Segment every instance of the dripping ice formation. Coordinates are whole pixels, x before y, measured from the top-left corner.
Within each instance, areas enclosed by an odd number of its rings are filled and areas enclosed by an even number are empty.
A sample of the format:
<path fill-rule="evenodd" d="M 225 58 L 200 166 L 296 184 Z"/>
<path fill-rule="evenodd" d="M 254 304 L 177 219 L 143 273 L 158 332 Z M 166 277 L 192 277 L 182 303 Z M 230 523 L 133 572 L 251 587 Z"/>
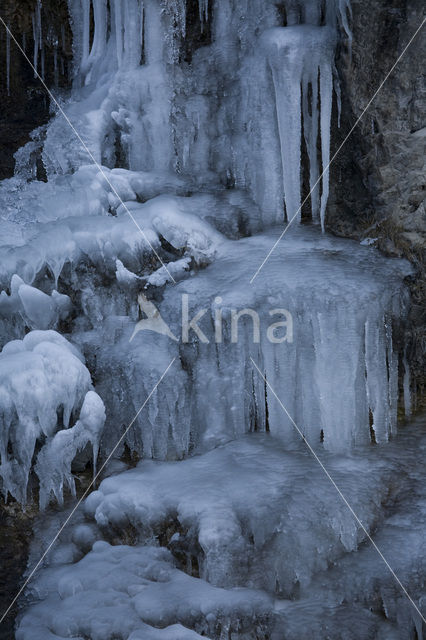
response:
<path fill-rule="evenodd" d="M 70 489 L 74 492 L 74 481 L 71 474 L 71 464 L 78 450 L 83 449 L 87 442 L 91 442 L 96 456 L 100 434 L 105 418 L 102 400 L 91 388 L 90 373 L 84 365 L 82 355 L 62 336 L 56 332 L 35 330 L 29 333 L 21 340 L 12 340 L 4 346 L 0 355 L 0 384 L 2 421 L 0 474 L 3 482 L 3 494 L 6 499 L 8 494 L 25 503 L 29 475 L 36 444 L 46 438 L 46 442 L 38 454 L 35 469 L 40 481 L 40 502 L 43 506 L 48 502 L 51 490 L 61 503 L 64 479 L 66 479 Z M 74 427 L 68 429 L 71 417 L 76 415 L 81 405 L 80 418 Z M 59 426 L 65 427 L 57 432 Z M 58 419 L 59 412 L 63 416 Z"/>
<path fill-rule="evenodd" d="M 328 196 L 330 134 L 333 76 L 334 53 L 336 42 L 336 31 L 329 27 L 313 27 L 306 25 L 275 28 L 266 31 L 262 37 L 264 47 L 273 78 L 280 143 L 285 203 L 288 222 L 296 218 L 301 219 L 301 156 L 302 102 L 305 141 L 308 152 L 310 168 L 309 188 L 313 193 L 311 199 L 313 220 L 320 218 L 323 231 L 325 222 L 325 213 Z M 321 203 L 318 205 L 319 181 L 319 168 L 317 156 L 318 129 L 321 133 L 322 165 L 323 169 Z M 319 113 L 319 99 L 321 104 L 320 127 L 318 127 Z M 310 98 L 309 87 L 312 93 Z"/>
<path fill-rule="evenodd" d="M 248 12 L 242 2 L 199 2 L 200 33 L 209 32 L 211 44 L 194 52 L 190 67 L 181 67 L 187 18 L 185 4 L 182 0 L 163 6 L 155 0 L 130 0 L 93 3 L 93 35 L 90 39 L 90 0 L 74 0 L 69 3 L 74 36 L 75 87 L 82 85 L 93 87 L 90 93 L 65 109 L 97 161 L 111 167 L 117 160 L 117 154 L 129 169 L 178 173 L 196 180 L 199 185 L 210 186 L 212 181 L 248 189 L 255 202 L 261 207 L 263 222 L 268 224 L 300 216 L 301 190 L 301 136 L 303 111 L 304 135 L 310 166 L 309 191 L 313 189 L 311 201 L 312 217 L 324 227 L 328 190 L 328 171 L 333 84 L 339 97 L 338 81 L 334 66 L 335 46 L 341 33 L 350 42 L 347 1 L 327 2 L 325 15 L 321 17 L 321 2 L 317 0 L 287 4 L 287 26 L 277 26 L 279 16 L 274 2 L 252 2 Z M 81 163 L 75 151 L 76 141 L 67 123 L 59 116 L 48 132 L 43 154 L 47 170 L 54 174 L 77 168 Z M 70 141 L 71 153 L 58 150 L 54 142 L 61 133 Z M 319 135 L 321 139 L 320 157 L 317 148 Z M 284 200 L 286 213 L 281 210 Z"/>
<path fill-rule="evenodd" d="M 396 430 L 400 385 L 407 415 L 412 411 L 409 369 L 402 336 L 409 301 L 403 278 L 411 272 L 405 261 L 384 259 L 375 249 L 325 234 L 333 91 L 339 112 L 340 93 L 334 59 L 338 43 L 350 56 L 349 0 L 249 0 L 160 0 L 68 0 L 73 43 L 73 85 L 70 94 L 55 93 L 66 117 L 59 111 L 17 152 L 15 177 L 0 183 L 0 344 L 1 475 L 3 492 L 23 503 L 38 500 L 43 514 L 37 519 L 28 567 L 34 566 L 72 508 L 79 486 L 114 452 L 98 484 L 46 558 L 46 566 L 28 586 L 15 634 L 18 640 L 89 638 L 93 640 L 188 640 L 198 638 L 249 640 L 352 637 L 355 628 L 361 638 L 422 637 L 420 619 L 368 545 L 367 533 L 378 537 L 422 612 L 426 602 L 420 577 L 425 566 L 420 547 L 425 492 L 419 477 L 426 438 Z M 273 389 L 359 515 L 365 531 L 341 502 L 273 395 Z M 141 293 L 159 313 L 171 332 L 134 331 L 145 313 L 138 303 Z M 44 75 L 42 3 L 38 1 L 33 18 L 34 66 Z M 270 340 L 271 312 L 286 310 L 292 318 L 283 343 Z M 289 221 L 295 222 L 251 285 L 250 280 Z M 238 319 L 236 343 L 232 343 L 232 312 L 254 311 L 259 319 L 259 335 L 248 312 Z M 299 225 L 301 204 L 310 189 L 312 225 Z M 192 318 L 201 312 L 199 330 L 182 331 L 182 314 Z M 48 182 L 37 181 L 37 161 L 42 159 Z M 155 385 L 173 360 L 173 365 L 157 389 Z"/>

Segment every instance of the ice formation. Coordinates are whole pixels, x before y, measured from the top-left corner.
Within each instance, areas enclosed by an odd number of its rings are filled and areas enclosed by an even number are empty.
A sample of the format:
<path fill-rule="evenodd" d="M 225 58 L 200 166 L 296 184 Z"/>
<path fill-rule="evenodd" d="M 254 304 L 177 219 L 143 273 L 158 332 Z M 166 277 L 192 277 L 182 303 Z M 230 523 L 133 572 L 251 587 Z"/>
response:
<path fill-rule="evenodd" d="M 182 63 L 186 23 L 185 1 L 179 0 L 163 5 L 155 0 L 115 0 L 109 3 L 86 0 L 69 0 L 74 38 L 75 103 L 63 105 L 69 118 L 98 162 L 111 167 L 120 164 L 130 169 L 195 177 L 199 185 L 230 184 L 247 189 L 256 203 L 261 206 L 264 224 L 284 220 L 283 201 L 288 219 L 300 214 L 300 172 L 302 112 L 304 124 L 304 135 L 310 163 L 310 191 L 316 185 L 311 199 L 313 219 L 324 224 L 328 190 L 328 169 L 333 81 L 338 92 L 334 61 L 335 46 L 341 34 L 350 43 L 347 0 L 328 1 L 323 15 L 320 0 L 285 2 L 287 23 L 284 27 L 275 2 L 253 2 L 248 11 L 244 2 L 198 2 L 200 31 L 212 41 L 193 52 L 190 65 Z M 43 159 L 49 174 L 64 173 L 81 165 L 81 147 L 67 124 L 59 113 L 55 122 L 50 125 L 43 150 Z M 93 4 L 93 37 L 90 37 L 90 15 Z M 68 142 L 60 147 L 55 143 L 59 136 Z M 321 137 L 321 155 L 316 152 L 320 133 Z M 78 90 L 81 84 L 91 88 L 90 92 Z"/>
<path fill-rule="evenodd" d="M 6 31 L 6 79 L 7 95 L 10 96 L 10 29 L 8 24 Z"/>
<path fill-rule="evenodd" d="M 77 454 L 90 444 L 93 452 L 93 475 L 96 476 L 96 464 L 99 448 L 99 444 L 105 420 L 105 409 L 102 400 L 94 391 L 90 390 L 85 395 L 78 420 L 72 428 L 59 430 L 44 446 L 38 455 L 35 469 L 40 481 L 40 505 L 42 509 L 46 507 L 52 494 L 56 497 L 58 503 L 63 504 L 63 492 L 65 481 L 75 497 L 75 482 L 71 472 L 71 465 Z"/>
<path fill-rule="evenodd" d="M 45 594 L 47 602 L 35 606 L 29 615 L 24 617 L 16 636 L 17 640 L 50 640 L 67 637 L 89 637 L 93 640 L 105 640 L 116 637 L 138 640 L 194 640 L 211 637 L 209 632 L 223 628 L 223 632 L 244 631 L 244 627 L 251 629 L 253 625 L 261 628 L 262 618 L 266 618 L 270 609 L 270 599 L 266 594 L 246 589 L 218 589 L 175 568 L 171 554 L 165 549 L 147 546 L 112 546 L 102 541 L 97 541 L 90 552 L 78 564 L 45 573 L 39 587 Z M 196 627 L 199 633 L 187 628 Z"/>
<path fill-rule="evenodd" d="M 29 566 L 37 561 L 75 502 L 75 469 L 113 454 L 98 490 L 92 493 L 46 558 L 46 567 L 29 583 L 16 631 L 18 640 L 81 638 L 109 640 L 194 639 L 283 640 L 303 637 L 352 638 L 354 628 L 365 638 L 421 637 L 419 617 L 368 544 L 368 534 L 376 536 L 423 612 L 421 537 L 424 496 L 415 451 L 423 455 L 425 439 L 396 432 L 400 387 L 407 416 L 414 410 L 403 333 L 408 300 L 403 278 L 411 272 L 405 261 L 385 259 L 372 247 L 328 237 L 316 227 L 294 224 L 252 284 L 250 279 L 279 236 L 284 220 L 300 219 L 301 204 L 310 190 L 312 220 L 326 226 L 333 89 L 339 110 L 340 96 L 335 61 L 337 45 L 350 51 L 349 0 L 193 0 L 68 0 L 73 39 L 73 84 L 70 97 L 58 92 L 59 109 L 16 154 L 16 176 L 0 183 L 0 345 L 1 476 L 4 494 L 23 502 L 37 494 L 44 514 L 36 521 Z M 365 529 L 359 526 L 314 459 L 309 457 L 293 419 L 357 511 Z M 44 75 L 44 19 L 40 0 L 33 15 L 34 66 Z M 55 79 L 60 70 L 59 48 L 65 39 L 52 33 Z M 37 180 L 41 160 L 48 182 Z M 283 412 L 270 388 L 283 402 L 292 420 Z"/>
<path fill-rule="evenodd" d="M 32 329 L 46 329 L 55 328 L 60 320 L 64 320 L 68 315 L 71 309 L 71 301 L 68 295 L 60 294 L 54 288 L 50 296 L 37 288 L 27 284 L 15 273 L 10 280 L 10 296 L 4 290 L 0 292 L 0 307 L 2 318 L 1 324 L 12 320 L 16 328 L 17 318 L 20 315 L 26 326 Z"/>
<path fill-rule="evenodd" d="M 258 264 L 274 242 L 275 234 L 263 234 L 236 241 L 222 239 L 209 266 L 196 275 L 186 272 L 182 279 L 163 293 L 163 300 L 156 303 L 161 316 L 181 344 L 151 331 L 136 332 L 134 323 L 125 317 L 120 297 L 135 286 L 133 278 L 119 281 L 114 312 L 109 303 L 87 310 L 93 324 L 99 313 L 105 320 L 105 328 L 81 336 L 81 349 L 90 351 L 97 364 L 96 380 L 114 425 L 117 420 L 129 423 L 172 357 L 177 356 L 173 378 L 163 383 L 161 397 L 154 396 L 138 418 L 126 441 L 130 448 L 149 457 L 180 457 L 194 450 L 202 450 L 254 430 L 268 430 L 288 444 L 298 437 L 291 423 L 274 403 L 252 365 L 252 357 L 312 444 L 322 442 L 327 449 L 344 451 L 354 443 L 369 442 L 372 432 L 377 442 L 386 441 L 396 429 L 398 358 L 391 336 L 390 324 L 404 315 L 406 296 L 398 281 L 402 262 L 387 263 L 366 248 L 319 236 L 314 230 L 291 230 L 287 244 L 278 248 L 265 267 L 264 279 L 250 286 L 240 286 L 247 281 L 247 257 Z M 269 328 L 273 322 L 283 322 L 283 313 L 269 314 L 275 309 L 287 310 L 292 317 L 292 338 L 278 345 L 271 342 Z M 245 309 L 255 310 L 259 318 L 259 341 L 255 342 L 251 317 L 243 315 L 237 322 L 237 342 L 232 344 L 232 309 L 238 312 Z M 198 325 L 199 333 L 189 328 L 187 341 L 182 331 L 182 318 L 187 312 L 189 321 L 204 310 Z M 120 391 L 123 381 L 132 402 L 123 408 Z M 215 324 L 220 312 L 221 334 L 218 342 Z M 221 403 L 206 403 L 206 397 L 221 397 Z M 173 237 L 170 225 L 168 239 L 181 247 Z M 114 379 L 112 396 L 107 390 L 111 388 L 111 371 Z M 374 282 L 366 273 L 370 271 L 376 274 Z M 357 311 L 353 311 L 352 302 L 356 297 Z M 145 354 L 148 349 L 152 355 L 147 362 Z M 335 397 L 336 385 L 342 392 Z M 145 282 L 155 283 L 151 275 Z"/>
<path fill-rule="evenodd" d="M 88 499 L 74 526 L 62 533 L 59 545 L 49 553 L 49 566 L 41 571 L 28 591 L 31 604 L 24 612 L 17 630 L 17 639 L 88 637 L 101 640 L 152 638 L 222 638 L 228 636 L 247 639 L 297 640 L 306 635 L 333 640 L 379 638 L 408 640 L 416 634 L 422 638 L 421 619 L 396 584 L 379 555 L 365 540 L 365 535 L 336 494 L 334 488 L 302 444 L 289 450 L 269 435 L 255 434 L 182 462 L 141 462 L 137 467 L 106 479 Z M 426 443 L 425 423 L 418 422 L 376 453 L 372 447 L 341 456 L 327 455 L 322 460 L 392 565 L 424 613 L 426 604 L 422 576 L 426 566 L 422 546 L 426 518 L 422 469 Z M 38 525 L 33 552 L 35 561 L 59 526 L 53 514 Z M 399 478 L 389 494 L 389 482 Z M 151 546 L 157 538 L 164 547 Z M 133 544 L 122 544 L 131 537 Z"/>
<path fill-rule="evenodd" d="M 264 47 L 273 78 L 281 151 L 282 169 L 287 220 L 291 222 L 296 216 L 301 219 L 301 151 L 302 103 L 305 140 L 310 164 L 310 190 L 314 191 L 311 199 L 313 220 L 319 217 L 324 230 L 325 212 L 328 196 L 330 132 L 333 79 L 334 52 L 336 43 L 336 32 L 330 27 L 315 27 L 307 24 L 289 27 L 274 28 L 265 32 L 262 37 Z M 318 127 L 319 113 L 323 172 L 321 202 L 318 207 L 319 177 L 319 169 L 317 157 Z M 319 101 L 321 105 L 321 112 L 319 112 Z"/>
<path fill-rule="evenodd" d="M 14 340 L 6 344 L 0 354 L 0 380 L 2 431 L 1 436 L 1 463 L 0 468 L 3 495 L 7 499 L 8 493 L 22 502 L 26 502 L 28 481 L 34 455 L 37 446 L 45 442 L 38 454 L 36 469 L 41 484 L 41 503 L 47 503 L 52 482 L 56 497 L 62 496 L 63 475 L 70 485 L 73 481 L 69 472 L 75 452 L 91 440 L 95 454 L 102 424 L 103 401 L 91 390 L 91 379 L 80 352 L 56 331 L 31 331 L 21 340 Z M 68 430 L 71 416 L 76 416 L 81 406 L 80 420 L 73 428 Z M 62 431 L 56 433 L 62 426 Z"/>

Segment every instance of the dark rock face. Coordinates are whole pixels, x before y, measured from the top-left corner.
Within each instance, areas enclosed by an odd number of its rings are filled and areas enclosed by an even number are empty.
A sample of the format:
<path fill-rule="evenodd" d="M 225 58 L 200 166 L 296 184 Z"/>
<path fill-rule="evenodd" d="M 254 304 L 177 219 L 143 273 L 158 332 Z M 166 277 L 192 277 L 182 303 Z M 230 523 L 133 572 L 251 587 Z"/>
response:
<path fill-rule="evenodd" d="M 14 152 L 28 141 L 30 132 L 49 119 L 50 99 L 39 79 L 34 77 L 34 71 L 11 37 L 10 42 L 10 58 L 9 89 L 7 74 L 7 34 L 4 25 L 0 22 L 0 102 L 2 106 L 0 114 L 0 179 L 12 176 L 14 169 Z M 43 51 L 38 50 L 38 72 L 42 73 L 42 63 L 44 67 L 44 79 L 49 87 L 57 86 L 62 89 L 68 87 L 72 57 L 72 41 L 66 0 L 43 0 L 40 12 L 41 20 Z M 4 0 L 1 4 L 0 15 L 9 27 L 11 32 L 32 62 L 34 49 L 33 21 L 37 8 L 37 0 Z"/>
<path fill-rule="evenodd" d="M 426 127 L 426 77 L 424 73 L 424 60 L 426 53 L 425 27 L 412 42 L 374 99 L 337 159 L 331 180 L 333 193 L 329 215 L 329 226 L 339 229 L 337 218 L 343 206 L 348 221 L 358 230 L 362 223 L 366 224 L 389 218 L 407 232 L 426 234 L 426 223 L 424 216 L 424 153 L 426 134 L 422 129 Z M 400 2 L 393 0 L 382 1 L 352 0 L 353 16 L 353 49 L 352 60 L 343 52 L 339 60 L 339 72 L 342 82 L 343 109 L 341 131 L 335 133 L 335 148 L 337 148 L 370 101 L 422 22 L 424 5 L 420 0 Z M 413 244 L 425 242 L 413 235 L 407 237 Z"/>
<path fill-rule="evenodd" d="M 15 502 L 5 505 L 2 500 L 0 504 L 0 605 L 0 617 L 4 614 L 17 594 L 24 580 L 23 576 L 27 566 L 28 550 L 32 534 L 32 523 L 35 511 L 31 506 L 24 512 L 19 504 Z M 15 619 L 19 606 L 15 603 L 0 626 L 0 640 L 9 640 L 14 637 L 14 627 Z"/>
<path fill-rule="evenodd" d="M 424 397 L 426 361 L 425 357 L 426 295 L 426 212 L 425 208 L 426 80 L 424 65 L 426 54 L 426 26 L 423 27 L 409 46 L 338 155 L 331 171 L 331 188 L 327 219 L 329 231 L 344 236 L 377 238 L 377 246 L 389 256 L 403 256 L 409 259 L 416 268 L 417 274 L 411 285 L 413 303 L 408 331 L 408 356 L 414 370 L 418 395 Z M 353 53 L 350 61 L 346 51 L 340 51 L 338 65 L 342 94 L 342 114 L 340 131 L 335 117 L 332 133 L 332 154 L 336 151 L 422 23 L 424 16 L 424 3 L 420 0 L 352 0 Z"/>

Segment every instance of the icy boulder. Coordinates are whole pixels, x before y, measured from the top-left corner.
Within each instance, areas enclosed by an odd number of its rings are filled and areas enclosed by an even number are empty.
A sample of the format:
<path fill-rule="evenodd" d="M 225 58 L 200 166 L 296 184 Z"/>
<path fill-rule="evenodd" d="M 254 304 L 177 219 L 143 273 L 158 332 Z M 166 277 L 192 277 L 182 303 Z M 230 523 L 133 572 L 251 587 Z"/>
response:
<path fill-rule="evenodd" d="M 57 474 L 57 468 L 69 471 L 71 451 L 79 449 L 84 440 L 92 442 L 95 451 L 103 418 L 102 401 L 91 389 L 91 377 L 78 350 L 56 331 L 32 331 L 22 340 L 14 340 L 6 344 L 0 354 L 0 405 L 1 427 L 0 454 L 1 460 L 0 473 L 3 483 L 3 493 L 6 498 L 8 493 L 21 502 L 26 502 L 27 486 L 36 447 L 46 441 L 39 455 L 37 473 L 45 484 L 48 473 Z M 59 428 L 68 428 L 72 416 L 76 416 L 81 407 L 81 419 L 73 429 L 69 430 L 72 435 L 54 437 Z M 59 496 L 63 486 L 61 482 L 55 488 L 55 495 Z M 42 502 L 47 500 L 42 491 Z M 52 456 L 56 461 L 52 468 Z M 62 446 L 57 445 L 62 438 Z"/>
<path fill-rule="evenodd" d="M 315 574 L 346 553 L 355 551 L 366 537 L 348 508 L 343 504 L 330 481 L 302 443 L 290 451 L 285 449 L 276 438 L 263 434 L 250 434 L 207 453 L 177 462 L 156 462 L 145 460 L 135 468 L 104 480 L 98 490 L 89 496 L 85 504 L 86 514 L 92 516 L 107 535 L 120 537 L 127 526 L 139 533 L 139 540 L 150 540 L 157 535 L 162 541 L 169 529 L 169 548 L 179 557 L 186 556 L 187 571 L 197 567 L 202 578 L 218 586 L 249 585 L 292 597 L 298 585 L 307 586 Z M 330 454 L 321 454 L 324 464 L 368 530 L 378 522 L 380 500 L 385 499 L 388 475 L 378 459 L 371 465 L 369 458 L 353 455 L 337 458 Z"/>
<path fill-rule="evenodd" d="M 171 554 L 167 550 L 156 547 L 111 546 L 99 540 L 87 555 L 75 565 L 49 568 L 40 574 L 34 586 L 36 595 L 44 600 L 33 605 L 25 612 L 16 635 L 17 640 L 77 639 L 106 640 L 121 638 L 125 640 L 197 640 L 203 638 L 231 637 L 232 632 L 245 631 L 247 640 L 263 639 L 262 626 L 272 609 L 272 601 L 266 594 L 248 589 L 235 589 L 227 590 L 216 588 L 201 580 L 187 575 L 175 568 Z"/>

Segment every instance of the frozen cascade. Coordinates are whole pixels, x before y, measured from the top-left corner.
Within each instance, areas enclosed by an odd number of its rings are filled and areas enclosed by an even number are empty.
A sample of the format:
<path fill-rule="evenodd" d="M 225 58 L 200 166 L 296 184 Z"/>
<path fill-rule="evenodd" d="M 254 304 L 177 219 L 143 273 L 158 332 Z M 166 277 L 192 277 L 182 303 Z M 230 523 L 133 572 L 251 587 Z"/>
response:
<path fill-rule="evenodd" d="M 61 97 L 61 105 L 99 165 L 95 166 L 60 113 L 33 133 L 29 142 L 16 153 L 16 176 L 0 183 L 0 346 L 1 477 L 3 494 L 24 503 L 37 493 L 43 514 L 36 522 L 29 567 L 36 562 L 74 503 L 76 478 L 87 484 L 87 475 L 75 470 L 90 463 L 95 474 L 129 424 L 133 423 L 92 493 L 46 557 L 46 567 L 29 583 L 16 634 L 18 640 L 89 638 L 93 640 L 188 640 L 192 639 L 281 640 L 305 637 L 352 638 L 356 628 L 360 638 L 422 637 L 419 621 L 367 544 L 366 535 L 339 498 L 251 362 L 255 362 L 347 497 L 370 534 L 377 537 L 419 606 L 423 608 L 421 529 L 426 521 L 421 470 L 426 440 L 422 430 L 396 430 L 400 387 L 407 415 L 411 410 L 410 374 L 402 336 L 409 301 L 403 279 L 412 271 L 405 261 L 383 258 L 375 249 L 321 234 L 319 228 L 293 225 L 252 285 L 248 281 L 281 232 L 272 226 L 300 210 L 303 143 L 308 155 L 312 218 L 325 227 L 328 194 L 332 92 L 340 95 L 334 57 L 337 44 L 344 41 L 350 55 L 350 1 L 274 0 L 199 0 L 191 5 L 180 0 L 69 0 L 73 42 L 73 85 L 70 98 Z M 34 66 L 44 69 L 40 0 L 33 16 Z M 40 156 L 46 169 L 47 183 L 35 180 Z M 174 357 L 172 368 L 153 394 L 153 388 Z M 182 319 L 198 316 L 198 324 L 183 328 Z M 161 334 L 151 330 L 161 317 Z"/>
<path fill-rule="evenodd" d="M 317 182 L 321 168 L 317 156 L 316 144 L 320 131 L 322 143 L 322 170 L 328 165 L 332 85 L 338 90 L 338 81 L 334 72 L 334 50 L 340 34 L 350 39 L 346 2 L 327 2 L 326 25 L 320 28 L 321 2 L 317 1 L 287 3 L 287 27 L 279 27 L 279 16 L 274 2 L 255 2 L 248 12 L 241 1 L 209 3 L 200 2 L 198 6 L 204 31 L 206 16 L 211 15 L 211 43 L 195 52 L 190 67 L 180 66 L 182 43 L 185 37 L 186 11 L 182 0 L 171 3 L 163 10 L 159 2 L 133 0 L 93 3 L 94 34 L 91 43 L 89 32 L 91 0 L 70 0 L 74 42 L 75 99 L 81 84 L 93 86 L 89 98 L 87 92 L 65 109 L 97 161 L 112 167 L 117 161 L 117 148 L 129 169 L 181 173 L 196 179 L 199 186 L 229 183 L 248 190 L 261 209 L 264 225 L 283 220 L 282 202 L 295 213 L 300 205 L 300 162 L 302 113 L 296 98 L 302 91 L 306 142 L 310 163 L 310 189 Z M 49 175 L 76 170 L 81 164 L 81 150 L 61 117 L 48 129 L 43 158 Z M 320 204 L 318 184 L 312 199 L 312 216 L 324 225 L 328 188 L 328 174 L 325 170 Z M 70 140 L 61 154 L 54 143 L 58 136 Z M 285 121 L 292 118 L 294 134 L 287 132 Z M 319 95 L 315 95 L 318 76 L 320 80 Z M 274 87 L 268 81 L 272 68 Z M 264 45 L 259 47 L 259 31 Z M 228 88 L 220 98 L 223 85 Z M 286 112 L 292 101 L 295 107 Z"/>
<path fill-rule="evenodd" d="M 113 640 L 117 635 L 130 640 L 187 640 L 204 637 L 218 640 L 224 632 L 246 639 L 298 640 L 308 634 L 315 638 L 366 640 L 371 638 L 409 640 L 415 633 L 422 638 L 421 621 L 373 548 L 368 543 L 352 517 L 338 502 L 334 489 L 301 445 L 289 451 L 268 435 L 254 434 L 181 462 L 162 463 L 144 460 L 137 467 L 105 479 L 87 500 L 74 525 L 62 533 L 59 545 L 49 555 L 49 566 L 40 572 L 29 590 L 31 604 L 24 612 L 17 631 L 18 640 L 88 637 L 97 640 Z M 382 448 L 379 457 L 371 447 L 339 457 L 328 455 L 323 460 L 379 546 L 424 612 L 422 574 L 426 568 L 423 550 L 423 530 L 426 523 L 422 466 L 426 449 L 426 425 L 419 421 Z M 44 545 L 58 529 L 57 517 L 50 515 L 39 522 L 31 556 L 36 562 Z M 385 516 L 380 503 L 389 500 L 386 489 L 398 473 L 403 480 L 391 500 L 392 510 Z M 151 544 L 159 531 L 168 538 L 168 550 Z M 135 544 L 119 542 L 137 532 Z M 199 570 L 201 579 L 190 575 Z M 272 597 L 258 587 L 275 593 Z"/>

